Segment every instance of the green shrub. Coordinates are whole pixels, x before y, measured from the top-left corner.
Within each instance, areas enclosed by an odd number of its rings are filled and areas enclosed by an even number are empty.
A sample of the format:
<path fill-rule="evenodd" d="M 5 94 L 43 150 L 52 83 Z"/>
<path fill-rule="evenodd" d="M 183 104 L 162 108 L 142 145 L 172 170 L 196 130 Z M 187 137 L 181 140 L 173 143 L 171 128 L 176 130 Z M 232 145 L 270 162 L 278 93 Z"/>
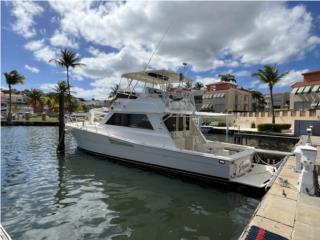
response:
<path fill-rule="evenodd" d="M 259 124 L 258 127 L 258 131 L 273 132 L 281 132 L 282 130 L 286 130 L 290 129 L 291 125 L 292 124 L 271 124 L 267 123 L 269 124 Z"/>
<path fill-rule="evenodd" d="M 226 125 L 226 123 L 224 122 L 218 122 L 218 126 L 221 127 L 225 127 Z"/>
<path fill-rule="evenodd" d="M 209 120 L 203 120 L 202 123 L 204 125 L 208 125 L 212 122 Z"/>

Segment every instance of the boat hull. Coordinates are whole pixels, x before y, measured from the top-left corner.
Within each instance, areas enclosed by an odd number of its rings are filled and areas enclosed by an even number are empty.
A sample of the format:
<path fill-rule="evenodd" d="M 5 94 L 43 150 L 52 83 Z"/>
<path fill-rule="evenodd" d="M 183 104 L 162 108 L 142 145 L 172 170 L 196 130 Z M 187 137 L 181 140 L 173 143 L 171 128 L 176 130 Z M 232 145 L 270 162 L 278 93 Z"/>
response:
<path fill-rule="evenodd" d="M 229 182 L 229 161 L 218 158 L 210 157 L 200 153 L 199 155 L 183 151 L 151 146 L 142 145 L 124 141 L 105 135 L 76 128 L 71 131 L 77 142 L 79 148 L 97 155 L 101 155 L 106 156 L 132 164 L 136 164 L 161 170 L 178 173 L 184 175 L 215 181 L 220 181 Z"/>

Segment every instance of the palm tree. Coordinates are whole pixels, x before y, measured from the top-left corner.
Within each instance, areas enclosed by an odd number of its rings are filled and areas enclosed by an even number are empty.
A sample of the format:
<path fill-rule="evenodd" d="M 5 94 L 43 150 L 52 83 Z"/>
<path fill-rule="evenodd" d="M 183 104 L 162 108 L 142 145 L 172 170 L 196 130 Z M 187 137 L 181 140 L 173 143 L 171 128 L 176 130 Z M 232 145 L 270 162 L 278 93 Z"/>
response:
<path fill-rule="evenodd" d="M 191 89 L 192 85 L 191 81 L 187 81 L 185 84 L 185 86 L 187 89 Z"/>
<path fill-rule="evenodd" d="M 196 82 L 194 88 L 196 90 L 200 90 L 205 86 L 200 82 Z"/>
<path fill-rule="evenodd" d="M 55 93 L 48 93 L 45 99 L 45 103 L 46 103 L 48 107 L 50 112 L 54 112 L 58 107 L 58 103 L 57 94 Z"/>
<path fill-rule="evenodd" d="M 71 94 L 71 90 L 70 92 L 70 96 L 69 98 L 68 91 L 68 86 L 66 81 L 61 81 L 59 82 L 58 82 L 54 88 L 54 90 L 56 97 L 58 103 L 59 101 L 59 97 L 60 93 L 63 93 L 64 97 L 64 99 L 68 98 L 68 100 L 69 100 L 67 104 L 68 104 L 68 108 L 71 113 L 72 104 L 71 101 L 72 96 Z"/>
<path fill-rule="evenodd" d="M 236 80 L 234 75 L 230 74 L 220 74 L 217 76 L 219 76 L 221 81 L 228 82 L 232 82 L 236 83 Z"/>
<path fill-rule="evenodd" d="M 59 82 L 58 82 L 56 86 L 54 88 L 55 93 L 60 94 L 60 92 L 64 92 L 66 94 L 68 91 L 68 86 L 66 82 L 67 81 L 61 81 Z"/>
<path fill-rule="evenodd" d="M 256 72 L 252 74 L 252 76 L 257 78 L 258 79 L 263 83 L 267 84 L 269 88 L 270 92 L 271 102 L 272 122 L 272 124 L 275 124 L 274 104 L 273 99 L 273 89 L 274 85 L 280 81 L 284 76 L 288 74 L 288 72 L 280 73 L 279 72 L 276 65 L 266 65 L 262 68 L 264 69 L 260 69 Z"/>
<path fill-rule="evenodd" d="M 66 69 L 67 77 L 67 84 L 69 108 L 69 113 L 71 112 L 71 108 L 70 110 L 71 104 L 71 94 L 70 87 L 69 74 L 69 70 L 78 66 L 82 66 L 85 64 L 80 63 L 80 59 L 75 52 L 72 51 L 67 49 L 61 49 L 60 52 L 60 57 L 57 59 L 52 59 L 48 62 L 53 62 L 57 65 L 65 68 Z"/>
<path fill-rule="evenodd" d="M 31 89 L 29 95 L 28 94 L 29 100 L 29 104 L 31 104 L 34 110 L 35 113 L 38 107 L 40 107 L 41 112 L 45 101 L 44 100 L 44 95 L 42 91 L 37 89 Z"/>
<path fill-rule="evenodd" d="M 116 84 L 115 86 L 111 88 L 111 91 L 109 95 L 109 98 L 111 98 L 115 96 L 116 96 L 117 93 L 119 89 L 119 84 Z"/>
<path fill-rule="evenodd" d="M 25 77 L 24 76 L 19 74 L 16 70 L 14 70 L 8 73 L 6 72 L 5 71 L 4 75 L 6 79 L 6 83 L 8 84 L 9 92 L 9 110 L 7 118 L 7 122 L 8 120 L 9 124 L 12 120 L 12 85 L 20 84 L 24 83 L 25 79 Z"/>

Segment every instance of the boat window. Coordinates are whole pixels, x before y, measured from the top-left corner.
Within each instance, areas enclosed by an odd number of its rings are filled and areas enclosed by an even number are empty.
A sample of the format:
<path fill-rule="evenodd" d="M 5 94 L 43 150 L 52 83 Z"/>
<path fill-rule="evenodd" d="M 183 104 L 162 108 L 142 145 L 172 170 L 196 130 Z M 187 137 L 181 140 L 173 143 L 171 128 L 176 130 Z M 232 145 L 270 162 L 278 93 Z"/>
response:
<path fill-rule="evenodd" d="M 165 115 L 164 118 L 163 116 L 164 122 L 169 132 L 176 131 L 183 131 L 185 126 L 185 130 L 189 130 L 190 128 L 190 116 L 185 116 L 185 123 L 184 121 L 184 117 L 179 116 L 175 116 L 175 115 L 169 117 L 169 115 Z M 177 126 L 178 124 L 178 128 Z"/>
<path fill-rule="evenodd" d="M 122 126 L 127 127 L 138 128 L 149 129 L 153 129 L 153 128 L 148 118 L 145 114 L 130 114 L 116 113 L 111 116 L 111 117 L 106 123 L 106 124 L 111 125 Z"/>

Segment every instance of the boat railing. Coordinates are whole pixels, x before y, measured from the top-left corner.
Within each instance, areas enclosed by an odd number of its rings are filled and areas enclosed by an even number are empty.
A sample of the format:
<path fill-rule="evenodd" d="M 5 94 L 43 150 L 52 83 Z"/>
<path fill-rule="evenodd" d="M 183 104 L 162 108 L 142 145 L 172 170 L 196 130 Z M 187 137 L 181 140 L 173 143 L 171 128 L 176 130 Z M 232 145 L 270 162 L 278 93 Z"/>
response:
<path fill-rule="evenodd" d="M 165 92 L 162 98 L 168 111 L 178 111 L 176 110 L 183 111 L 193 111 L 195 108 L 195 104 L 193 94 L 190 92 Z"/>
<path fill-rule="evenodd" d="M 86 130 L 92 130 L 92 127 L 94 127 L 95 132 L 99 132 L 98 131 L 97 125 L 101 122 L 105 115 L 107 111 L 108 110 L 102 109 L 103 110 L 97 109 L 99 110 L 93 109 L 86 113 L 73 113 L 70 115 L 66 116 L 66 122 L 69 122 L 78 127 Z"/>

